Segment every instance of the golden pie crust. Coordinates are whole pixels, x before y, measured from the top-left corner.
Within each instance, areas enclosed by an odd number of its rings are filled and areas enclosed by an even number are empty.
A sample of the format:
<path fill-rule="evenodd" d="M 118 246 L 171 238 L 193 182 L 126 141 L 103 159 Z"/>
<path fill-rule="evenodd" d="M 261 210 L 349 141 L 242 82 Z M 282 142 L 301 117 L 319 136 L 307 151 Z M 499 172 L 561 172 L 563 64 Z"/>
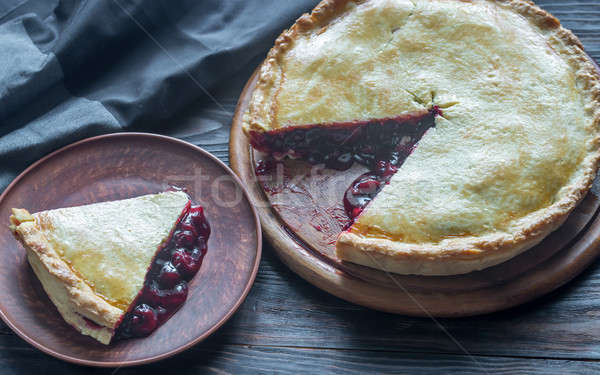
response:
<path fill-rule="evenodd" d="M 244 132 L 265 132 L 285 127 L 384 118 L 440 107 L 443 113 L 396 174 L 359 217 L 351 228 L 340 235 L 335 246 L 340 259 L 395 273 L 429 275 L 453 275 L 479 270 L 503 262 L 534 246 L 562 224 L 591 187 L 599 163 L 600 80 L 597 68 L 584 51 L 580 41 L 551 15 L 528 1 L 390 0 L 324 0 L 279 37 L 260 69 L 258 82 L 243 121 Z"/>
<path fill-rule="evenodd" d="M 137 197 L 124 200 L 99 203 L 83 206 L 44 211 L 33 214 L 24 209 L 14 209 L 10 219 L 10 229 L 25 248 L 27 253 L 27 259 L 47 294 L 65 321 L 85 335 L 89 335 L 104 344 L 109 344 L 122 318 L 142 287 L 149 265 L 159 248 L 168 238 L 190 198 L 184 192 L 174 191 Z"/>

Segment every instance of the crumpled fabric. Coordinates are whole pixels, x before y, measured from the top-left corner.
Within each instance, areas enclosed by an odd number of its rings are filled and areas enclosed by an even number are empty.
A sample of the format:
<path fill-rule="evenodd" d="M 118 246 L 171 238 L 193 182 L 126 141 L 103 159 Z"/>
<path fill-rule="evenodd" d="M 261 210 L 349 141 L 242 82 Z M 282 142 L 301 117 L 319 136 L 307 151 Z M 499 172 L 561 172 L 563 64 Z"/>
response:
<path fill-rule="evenodd" d="M 57 0 L 3 0 L 0 4 L 0 192 L 26 167 L 50 152 L 80 139 L 111 132 L 130 131 L 168 132 L 171 118 L 191 105 L 219 105 L 212 93 L 228 86 L 229 78 L 241 71 L 252 71 L 255 66 L 249 66 L 264 57 L 276 37 L 299 16 L 316 6 L 317 0 L 103 0 L 91 1 Z"/>

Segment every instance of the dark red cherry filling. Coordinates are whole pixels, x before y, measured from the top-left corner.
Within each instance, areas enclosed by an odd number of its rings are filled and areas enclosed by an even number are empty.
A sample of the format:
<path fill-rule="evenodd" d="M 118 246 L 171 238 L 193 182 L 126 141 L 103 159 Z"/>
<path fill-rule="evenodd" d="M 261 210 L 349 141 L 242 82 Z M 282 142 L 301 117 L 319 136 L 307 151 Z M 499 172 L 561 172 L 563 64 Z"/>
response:
<path fill-rule="evenodd" d="M 368 172 L 358 177 L 345 192 L 343 201 L 346 212 L 351 219 L 356 218 L 373 198 L 376 196 L 383 187 L 386 182 L 383 176 Z"/>
<path fill-rule="evenodd" d="M 356 162 L 363 164 L 374 170 L 380 168 L 383 162 L 387 162 L 393 159 L 403 159 L 411 153 L 415 143 L 413 139 L 419 140 L 428 128 L 434 126 L 434 118 L 440 112 L 437 107 L 424 114 L 401 116 L 376 120 L 335 123 L 324 125 L 307 125 L 289 128 L 283 128 L 265 133 L 250 132 L 251 145 L 256 149 L 270 154 L 276 159 L 281 159 L 287 155 L 304 160 L 312 164 L 324 163 L 326 167 L 338 170 L 347 170 Z M 264 174 L 264 164 L 257 169 L 257 174 Z M 396 172 L 391 169 L 388 173 Z"/>
<path fill-rule="evenodd" d="M 199 270 L 207 250 L 207 242 L 210 235 L 210 226 L 204 215 L 203 208 L 198 205 L 189 205 L 187 206 L 170 238 L 155 257 L 146 276 L 144 286 L 134 303 L 132 308 L 124 317 L 115 334 L 115 339 L 147 336 L 171 317 L 186 300 L 188 293 L 188 284 Z"/>
<path fill-rule="evenodd" d="M 425 114 L 408 115 L 369 121 L 357 121 L 345 123 L 335 123 L 324 125 L 308 125 L 290 128 L 283 128 L 266 133 L 251 132 L 250 136 L 252 146 L 258 150 L 269 153 L 277 160 L 287 156 L 302 159 L 312 164 L 324 163 L 326 167 L 338 170 L 348 170 L 355 161 L 366 166 L 371 170 L 358 177 L 346 191 L 343 200 L 346 212 L 351 220 L 349 226 L 390 179 L 413 151 L 427 130 L 435 125 L 435 117 L 442 114 L 439 107 L 435 106 Z M 269 173 L 273 168 L 274 161 L 268 159 L 259 162 L 255 170 L 258 176 Z"/>

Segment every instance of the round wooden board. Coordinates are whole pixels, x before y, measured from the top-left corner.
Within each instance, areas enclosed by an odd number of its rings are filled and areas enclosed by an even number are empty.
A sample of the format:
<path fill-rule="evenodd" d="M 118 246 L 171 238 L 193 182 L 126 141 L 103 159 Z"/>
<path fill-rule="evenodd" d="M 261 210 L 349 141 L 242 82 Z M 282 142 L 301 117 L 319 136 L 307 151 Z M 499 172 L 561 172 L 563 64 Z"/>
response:
<path fill-rule="evenodd" d="M 378 310 L 414 316 L 457 317 L 489 313 L 522 304 L 557 288 L 575 277 L 600 255 L 600 219 L 596 214 L 600 204 L 598 197 L 592 190 L 560 228 L 537 246 L 505 263 L 480 271 L 464 275 L 437 277 L 396 275 L 341 261 L 334 256 L 334 241 L 342 227 L 344 212 L 341 202 L 343 192 L 353 179 L 365 170 L 357 165 L 345 172 L 314 168 L 302 162 L 286 161 L 259 181 L 255 173 L 255 164 L 263 157 L 251 148 L 242 130 L 242 118 L 258 77 L 256 71 L 246 85 L 240 97 L 231 129 L 230 146 L 230 162 L 234 170 L 246 184 L 260 217 L 264 233 L 284 263 L 310 283 L 345 300 Z"/>
<path fill-rule="evenodd" d="M 259 219 L 241 182 L 229 168 L 209 153 L 187 142 L 164 136 L 140 133 L 119 133 L 90 138 L 65 147 L 36 162 L 13 181 L 0 197 L 0 216 L 7 221 L 12 207 L 24 207 L 34 212 L 42 210 L 125 198 L 163 191 L 172 186 L 185 188 L 193 200 L 203 205 L 212 230 L 208 245 L 208 251 L 201 268 L 190 284 L 188 300 L 175 315 L 149 337 L 119 341 L 107 346 L 77 332 L 63 320 L 48 298 L 27 262 L 24 249 L 13 237 L 6 223 L 0 226 L 0 248 L 4 254 L 0 269 L 0 316 L 18 335 L 37 348 L 60 359 L 79 364 L 108 367 L 136 365 L 148 363 L 171 356 L 203 340 L 225 323 L 242 303 L 254 282 L 261 256 L 262 243 Z"/>

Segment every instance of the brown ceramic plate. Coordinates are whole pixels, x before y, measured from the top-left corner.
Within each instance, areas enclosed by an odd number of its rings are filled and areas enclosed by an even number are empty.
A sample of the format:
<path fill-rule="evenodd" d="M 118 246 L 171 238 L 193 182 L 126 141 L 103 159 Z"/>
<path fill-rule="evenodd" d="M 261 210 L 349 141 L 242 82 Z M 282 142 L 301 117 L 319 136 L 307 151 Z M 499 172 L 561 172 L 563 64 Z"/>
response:
<path fill-rule="evenodd" d="M 206 338 L 230 318 L 246 297 L 256 276 L 261 254 L 261 230 L 257 215 L 243 186 L 230 169 L 212 155 L 193 145 L 170 137 L 140 133 L 120 133 L 89 138 L 63 148 L 45 157 L 31 166 L 12 182 L 0 197 L 0 218 L 4 218 L 4 224 L 0 224 L 0 249 L 3 253 L 3 260 L 0 264 L 0 315 L 6 324 L 25 340 L 42 351 L 58 358 L 79 364 L 110 367 L 144 364 L 171 356 L 188 348 Z M 64 322 L 46 295 L 27 262 L 24 249 L 13 238 L 7 226 L 11 207 L 23 207 L 35 212 L 41 210 L 131 197 L 165 190 L 172 185 L 186 188 L 193 199 L 203 205 L 212 230 L 207 253 L 201 269 L 190 284 L 190 293 L 185 304 L 171 319 L 147 338 L 120 341 L 107 346 L 80 334 Z"/>

